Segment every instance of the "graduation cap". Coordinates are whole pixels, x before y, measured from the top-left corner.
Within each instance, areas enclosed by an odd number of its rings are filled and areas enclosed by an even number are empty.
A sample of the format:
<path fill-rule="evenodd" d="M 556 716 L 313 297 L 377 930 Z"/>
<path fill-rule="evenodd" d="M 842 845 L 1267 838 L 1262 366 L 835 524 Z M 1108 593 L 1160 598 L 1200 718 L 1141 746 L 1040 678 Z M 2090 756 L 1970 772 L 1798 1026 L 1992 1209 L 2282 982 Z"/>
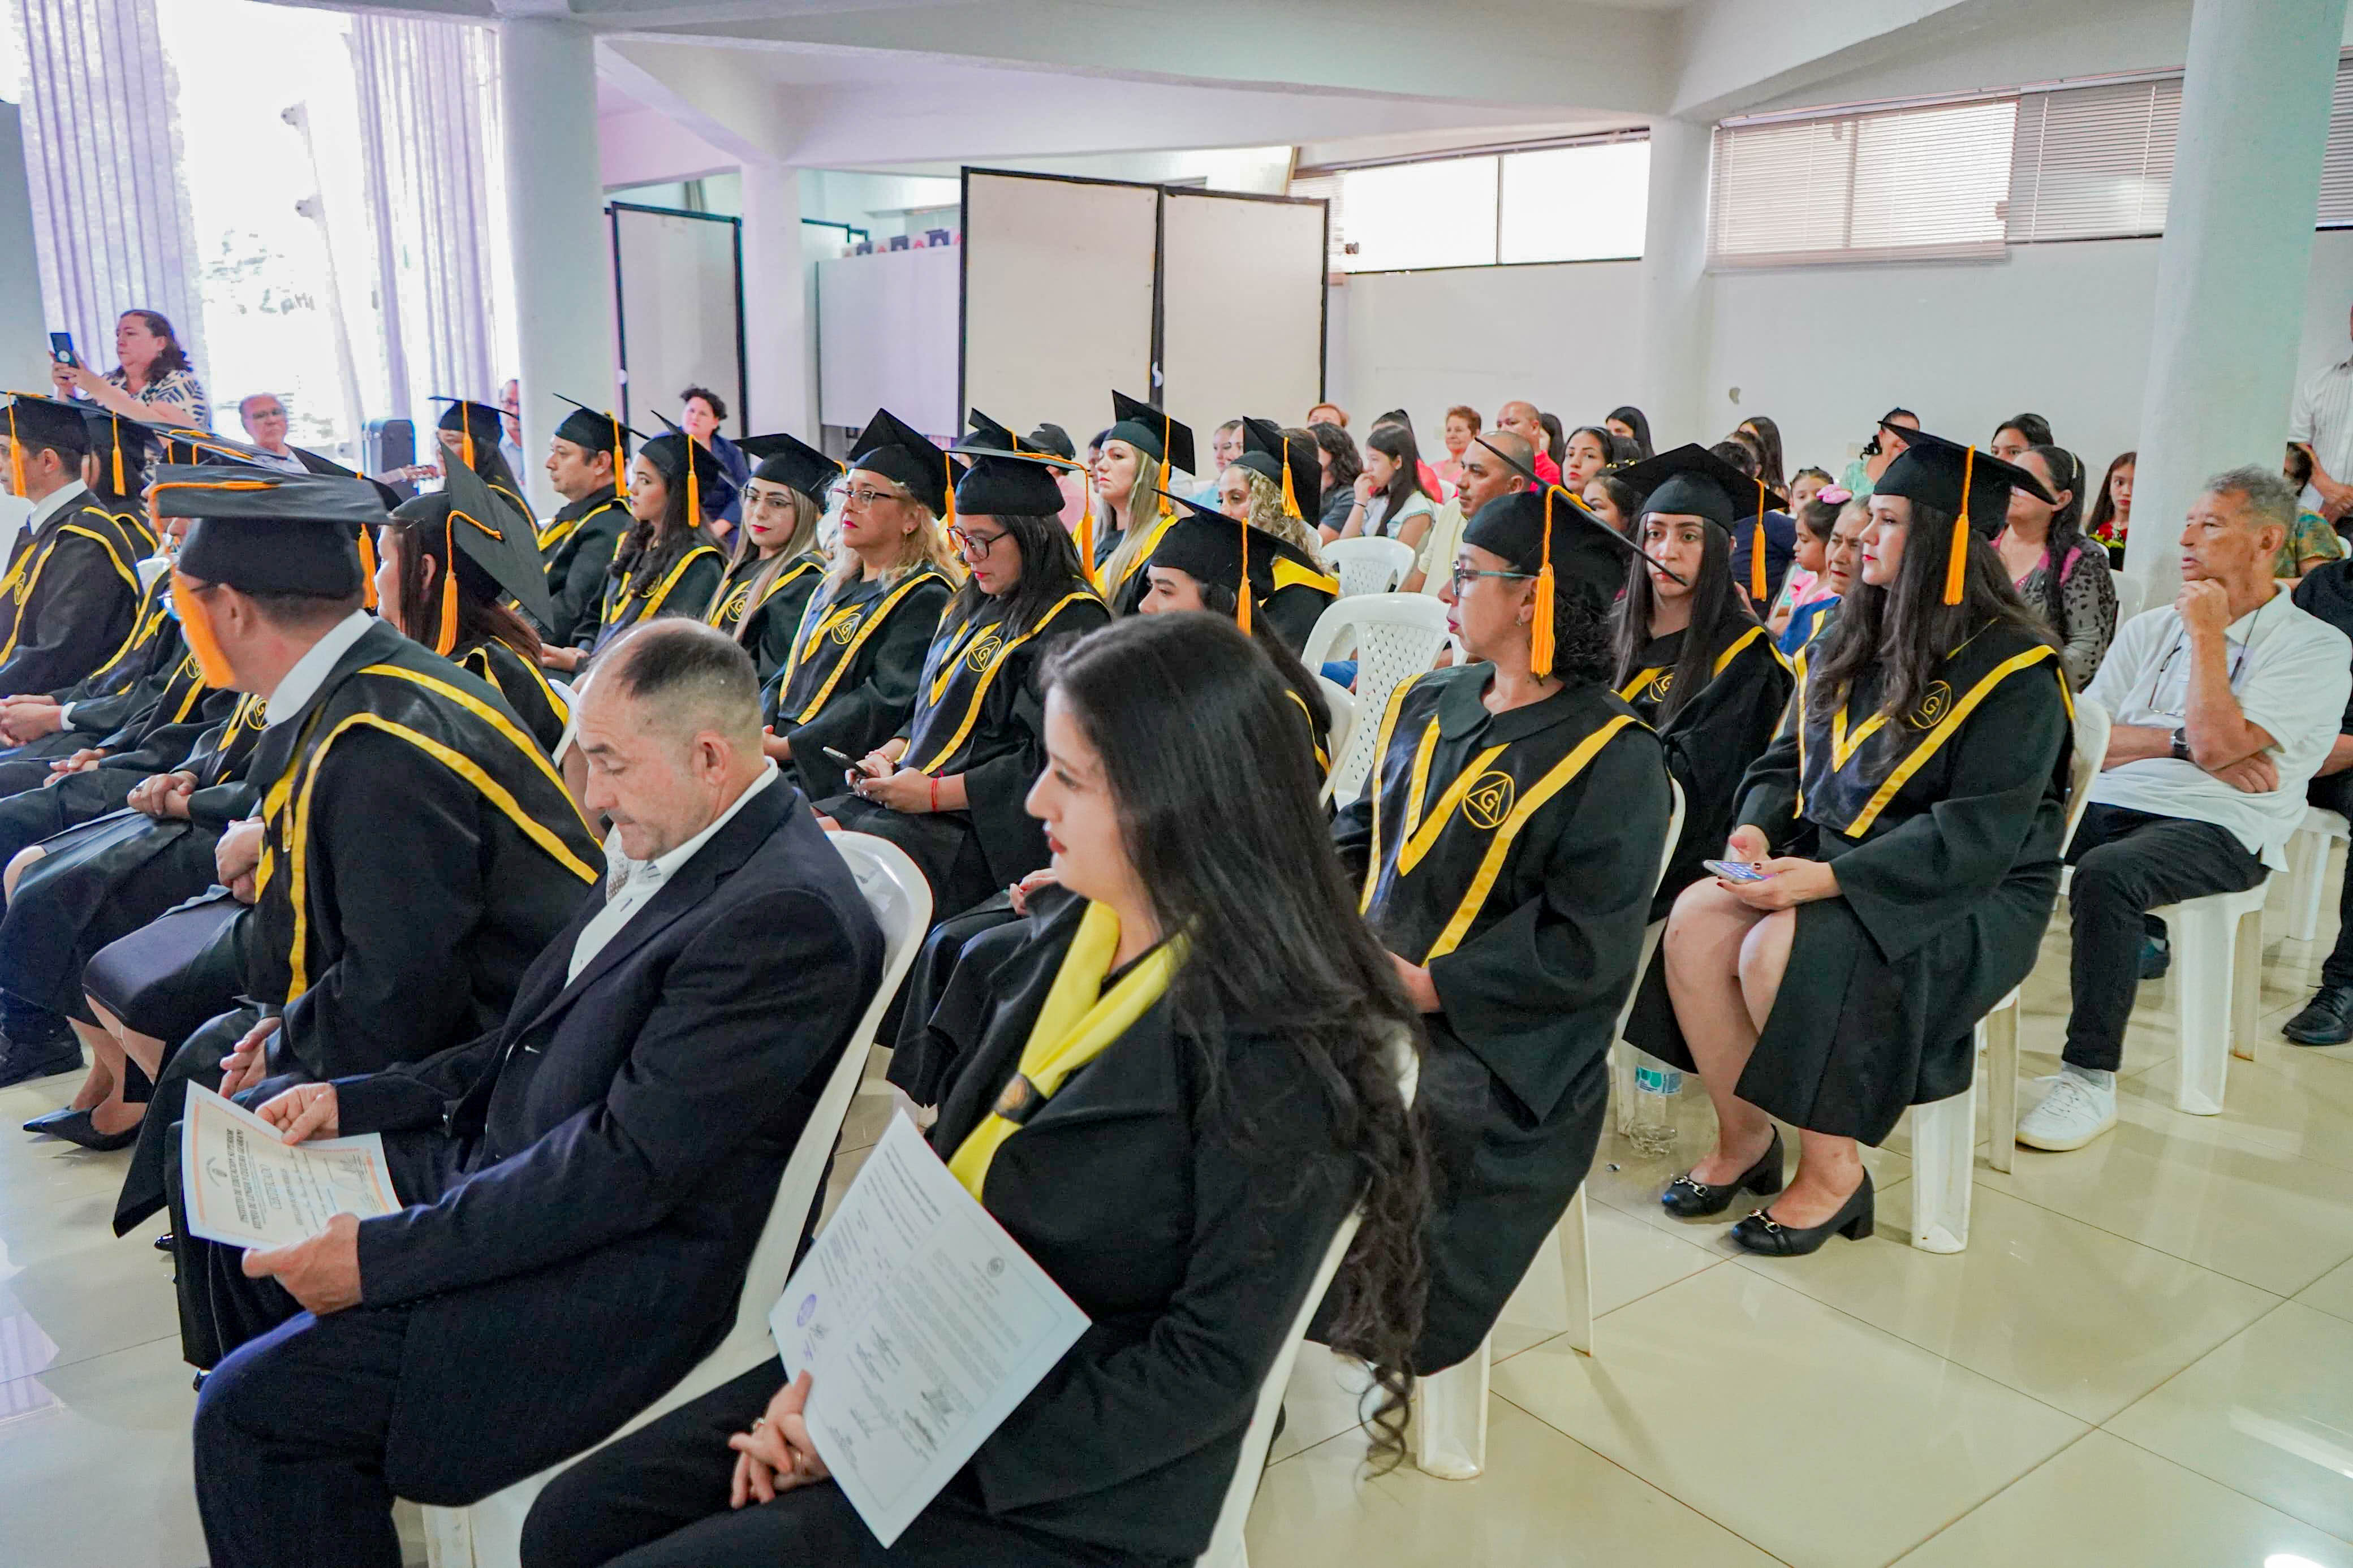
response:
<path fill-rule="evenodd" d="M 1247 416 L 1242 422 L 1242 452 L 1234 464 L 1262 476 L 1281 487 L 1287 515 L 1304 520 L 1298 498 L 1298 489 L 1312 475 L 1320 489 L 1321 467 L 1312 437 L 1289 437 L 1274 421 Z"/>
<path fill-rule="evenodd" d="M 438 531 L 442 539 L 437 553 L 444 563 L 434 650 L 446 657 L 456 645 L 459 584 L 483 601 L 512 595 L 530 616 L 545 625 L 554 616 L 543 570 L 529 524 L 469 468 L 452 466 L 441 493 L 405 501 L 392 512 L 396 520 Z"/>
<path fill-rule="evenodd" d="M 1029 447 L 1046 451 L 1067 459 L 1075 459 L 1077 455 L 1076 446 L 1062 426 L 1050 422 L 1041 422 L 1023 439 Z"/>
<path fill-rule="evenodd" d="M 640 453 L 673 488 L 681 484 L 687 488 L 689 521 L 696 525 L 724 509 L 735 490 L 715 456 L 665 416 L 659 415 L 668 430 L 642 442 Z"/>
<path fill-rule="evenodd" d="M 1171 467 L 1190 473 L 1196 471 L 1194 437 L 1190 427 L 1176 421 L 1157 406 L 1113 390 L 1114 422 L 1105 434 L 1105 439 L 1118 438 L 1145 452 L 1159 464 L 1158 488 L 1165 495 Z"/>
<path fill-rule="evenodd" d="M 164 465 L 154 471 L 149 496 L 158 516 L 192 519 L 176 560 L 178 572 L 202 583 L 225 584 L 249 594 L 279 594 L 340 598 L 363 589 L 358 535 L 387 520 L 378 491 L 364 479 L 186 465 Z"/>
<path fill-rule="evenodd" d="M 110 492 L 117 498 L 136 498 L 143 487 L 146 464 L 152 445 L 147 424 L 134 418 L 128 421 L 110 410 L 91 406 L 80 409 L 90 455 L 98 458 L 101 474 L 106 475 Z"/>
<path fill-rule="evenodd" d="M 26 449 L 51 449 L 77 460 L 88 451 L 88 437 L 80 405 L 27 394 L 12 394 L 5 411 L 10 448 L 10 475 L 13 492 L 22 497 L 27 487 L 23 459 Z"/>
<path fill-rule="evenodd" d="M 734 443 L 758 464 L 751 477 L 757 480 L 783 485 L 825 506 L 831 485 L 845 472 L 841 464 L 787 433 L 744 437 Z"/>
<path fill-rule="evenodd" d="M 2054 500 L 2042 484 L 2027 469 L 1923 430 L 1901 429 L 1906 448 L 1892 461 L 1874 488 L 1874 494 L 1905 498 L 1956 515 L 1949 542 L 1943 603 L 1953 605 L 1961 602 L 1969 532 L 1991 539 L 2004 524 L 2010 493 L 2020 489 L 2045 503 Z"/>
<path fill-rule="evenodd" d="M 976 409 L 968 413 L 971 435 L 950 450 L 968 458 L 967 468 L 955 488 L 955 506 L 960 512 L 987 516 L 1056 516 L 1064 503 L 1055 471 L 1076 467 L 1075 463 L 1047 453 L 1028 450 L 1008 428 Z"/>
<path fill-rule="evenodd" d="M 627 440 L 630 433 L 612 412 L 596 409 L 561 394 L 554 394 L 559 401 L 570 405 L 572 409 L 559 424 L 553 435 L 591 453 L 603 452 L 612 455 L 617 495 L 627 498 L 626 463 L 629 454 Z"/>
<path fill-rule="evenodd" d="M 469 443 L 480 445 L 495 450 L 501 443 L 503 434 L 503 416 L 501 410 L 484 404 L 465 399 L 436 395 L 429 400 L 450 405 L 438 420 L 438 429 L 463 434 Z M 474 464 L 470 444 L 465 453 L 469 467 Z"/>
<path fill-rule="evenodd" d="M 1650 492 L 1642 504 L 1643 512 L 1699 516 L 1729 534 L 1746 516 L 1752 520 L 1749 597 L 1760 606 L 1767 597 L 1764 512 L 1787 507 L 1785 497 L 1698 444 L 1688 444 L 1612 471 L 1616 477 Z"/>
<path fill-rule="evenodd" d="M 879 409 L 851 443 L 850 468 L 869 471 L 905 487 L 918 502 L 948 521 L 954 519 L 954 469 L 949 457 L 930 440 L 886 409 Z"/>
<path fill-rule="evenodd" d="M 1217 510 L 1182 496 L 1173 498 L 1183 511 L 1161 537 L 1146 565 L 1181 570 L 1202 584 L 1221 586 L 1235 595 L 1237 625 L 1245 632 L 1251 630 L 1253 605 L 1271 597 L 1279 586 L 1276 562 L 1288 561 L 1315 575 L 1323 575 L 1323 568 L 1299 546 L 1256 529 Z"/>
<path fill-rule="evenodd" d="M 1566 488 L 1550 486 L 1534 491 L 1517 491 L 1483 503 L 1466 526 L 1461 541 L 1504 558 L 1517 571 L 1536 577 L 1537 588 L 1531 634 L 1531 668 L 1539 677 L 1550 675 L 1553 664 L 1553 599 L 1559 581 L 1582 590 L 1605 608 L 1626 583 L 1630 560 L 1649 561 L 1640 547 L 1593 516 Z"/>

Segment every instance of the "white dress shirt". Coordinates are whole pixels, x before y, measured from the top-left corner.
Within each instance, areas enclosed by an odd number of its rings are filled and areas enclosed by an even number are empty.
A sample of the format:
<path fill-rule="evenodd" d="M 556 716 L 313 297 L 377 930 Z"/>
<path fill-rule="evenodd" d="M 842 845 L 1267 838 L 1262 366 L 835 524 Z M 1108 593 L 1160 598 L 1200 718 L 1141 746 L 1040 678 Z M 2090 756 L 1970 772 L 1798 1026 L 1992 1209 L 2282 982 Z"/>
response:
<path fill-rule="evenodd" d="M 2337 483 L 2353 482 L 2353 356 L 2321 370 L 2302 388 L 2294 405 L 2287 440 L 2309 446 L 2322 469 Z M 2308 486 L 2304 493 L 2306 506 L 2318 508 L 2317 489 Z"/>
<path fill-rule="evenodd" d="M 641 908 L 657 895 L 712 837 L 715 837 L 752 798 L 772 784 L 779 773 L 774 761 L 765 759 L 763 772 L 711 824 L 682 844 L 648 862 L 630 859 L 621 849 L 617 829 L 609 836 L 605 847 L 608 865 L 605 904 L 583 928 L 575 943 L 566 975 L 567 985 L 577 977 Z"/>
<path fill-rule="evenodd" d="M 257 448 L 253 460 L 259 466 L 291 474 L 303 475 L 310 472 L 299 457 L 290 451 L 282 455 L 271 453 L 265 449 Z"/>
<path fill-rule="evenodd" d="M 36 532 L 50 520 L 68 509 L 79 504 L 90 492 L 79 479 L 70 480 L 32 506 L 26 526 L 27 531 Z"/>
<path fill-rule="evenodd" d="M 268 726 L 275 726 L 297 716 L 309 705 L 332 667 L 375 622 L 365 611 L 354 611 L 332 626 L 298 659 L 274 689 L 265 695 Z"/>

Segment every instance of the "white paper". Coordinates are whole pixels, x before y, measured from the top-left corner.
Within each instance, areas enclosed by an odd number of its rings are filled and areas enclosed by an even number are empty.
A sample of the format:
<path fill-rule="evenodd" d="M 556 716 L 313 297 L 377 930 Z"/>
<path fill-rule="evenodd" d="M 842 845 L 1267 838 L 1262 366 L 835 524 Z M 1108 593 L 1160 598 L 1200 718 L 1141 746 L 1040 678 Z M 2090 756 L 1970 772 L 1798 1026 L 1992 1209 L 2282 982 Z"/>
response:
<path fill-rule="evenodd" d="M 788 1380 L 809 1369 L 814 1382 L 805 1416 L 818 1453 L 878 1541 L 888 1547 L 1086 1329 L 1089 1320 L 954 1177 L 908 1120 L 895 1115 L 773 1310 L 770 1323 Z"/>
<path fill-rule="evenodd" d="M 379 1133 L 286 1144 L 270 1123 L 202 1086 L 190 1084 L 184 1114 L 182 1156 L 183 1194 L 188 1228 L 193 1235 L 227 1245 L 273 1247 L 299 1243 L 323 1231 L 332 1216 L 343 1212 L 364 1218 L 394 1212 L 400 1207 Z"/>

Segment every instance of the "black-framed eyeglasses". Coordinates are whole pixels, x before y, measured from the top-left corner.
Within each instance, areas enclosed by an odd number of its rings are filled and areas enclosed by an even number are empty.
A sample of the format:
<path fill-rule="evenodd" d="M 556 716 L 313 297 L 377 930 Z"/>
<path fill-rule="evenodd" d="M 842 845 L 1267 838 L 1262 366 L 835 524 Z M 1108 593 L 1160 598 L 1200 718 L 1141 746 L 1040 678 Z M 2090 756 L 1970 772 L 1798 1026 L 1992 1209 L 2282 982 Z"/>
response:
<path fill-rule="evenodd" d="M 960 527 L 952 527 L 947 531 L 951 542 L 957 551 L 970 560 L 985 560 L 995 544 L 1008 536 L 1004 531 L 985 535 L 971 532 Z"/>
<path fill-rule="evenodd" d="M 1458 562 L 1452 568 L 1451 574 L 1453 588 L 1459 593 L 1465 588 L 1471 580 L 1481 577 L 1525 580 L 1534 578 L 1537 574 L 1506 571 L 1482 570 Z"/>

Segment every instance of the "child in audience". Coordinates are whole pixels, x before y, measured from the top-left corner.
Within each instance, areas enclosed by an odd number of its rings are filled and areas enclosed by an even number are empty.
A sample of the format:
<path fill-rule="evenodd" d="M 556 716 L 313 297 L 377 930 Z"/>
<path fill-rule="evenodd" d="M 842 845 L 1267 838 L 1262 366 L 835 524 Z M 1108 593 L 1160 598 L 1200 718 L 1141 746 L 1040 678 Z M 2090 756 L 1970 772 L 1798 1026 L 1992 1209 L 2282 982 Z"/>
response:
<path fill-rule="evenodd" d="M 1836 513 L 1824 549 L 1824 569 L 1817 582 L 1820 592 L 1793 609 L 1777 645 L 1784 657 L 1792 658 L 1825 630 L 1841 597 L 1849 591 L 1859 552 L 1859 539 L 1870 521 L 1865 500 L 1849 495 L 1839 486 L 1816 496 L 1815 505 L 1824 504 L 1832 494 L 1843 499 L 1831 502 Z"/>
<path fill-rule="evenodd" d="M 1793 563 L 1766 624 L 1777 639 L 1786 631 L 1795 607 L 1820 595 L 1828 541 L 1841 505 L 1811 500 L 1792 504 L 1798 525 Z"/>

